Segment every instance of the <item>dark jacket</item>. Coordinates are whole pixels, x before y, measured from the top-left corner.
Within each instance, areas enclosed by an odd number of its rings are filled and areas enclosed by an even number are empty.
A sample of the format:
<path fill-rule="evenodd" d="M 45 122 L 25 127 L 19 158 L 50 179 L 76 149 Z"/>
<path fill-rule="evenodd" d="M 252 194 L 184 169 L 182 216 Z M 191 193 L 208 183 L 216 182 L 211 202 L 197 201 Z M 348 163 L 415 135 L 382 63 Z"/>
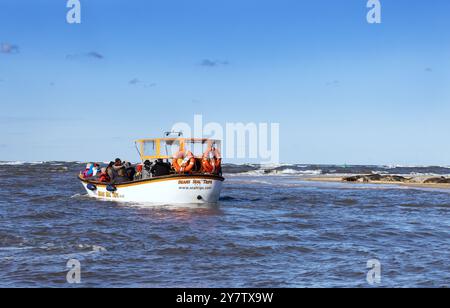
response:
<path fill-rule="evenodd" d="M 170 164 L 169 164 L 162 162 L 156 162 L 151 169 L 151 172 L 154 177 L 168 175 L 170 174 L 171 168 Z"/>
<path fill-rule="evenodd" d="M 130 181 L 133 181 L 136 173 L 136 171 L 134 167 L 130 167 L 126 169 L 126 173 Z"/>
<path fill-rule="evenodd" d="M 106 171 L 111 181 L 113 181 L 118 175 L 117 176 L 117 171 L 112 167 L 108 167 Z"/>

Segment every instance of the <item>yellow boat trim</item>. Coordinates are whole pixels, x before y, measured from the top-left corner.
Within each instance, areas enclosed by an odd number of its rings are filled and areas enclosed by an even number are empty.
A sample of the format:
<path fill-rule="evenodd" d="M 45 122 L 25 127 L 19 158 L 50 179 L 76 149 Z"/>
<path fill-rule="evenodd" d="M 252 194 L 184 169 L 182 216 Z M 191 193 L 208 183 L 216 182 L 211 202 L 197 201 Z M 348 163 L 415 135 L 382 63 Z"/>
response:
<path fill-rule="evenodd" d="M 195 179 L 214 180 L 222 181 L 226 180 L 223 177 L 214 175 L 181 175 L 177 176 L 172 175 L 164 178 L 154 178 L 127 183 L 119 184 L 111 184 L 114 186 L 117 188 L 128 187 L 140 185 L 149 182 L 159 182 L 179 180 Z M 90 183 L 100 187 L 106 187 L 110 184 L 106 184 L 94 181 L 87 180 L 79 176 L 78 178 L 85 183 Z"/>

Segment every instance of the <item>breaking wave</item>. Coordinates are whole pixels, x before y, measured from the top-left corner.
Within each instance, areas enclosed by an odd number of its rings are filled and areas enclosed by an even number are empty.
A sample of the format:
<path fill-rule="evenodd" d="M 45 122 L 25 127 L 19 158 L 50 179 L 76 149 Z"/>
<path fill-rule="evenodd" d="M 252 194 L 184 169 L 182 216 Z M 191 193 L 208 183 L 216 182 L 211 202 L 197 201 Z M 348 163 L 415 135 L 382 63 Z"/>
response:
<path fill-rule="evenodd" d="M 450 166 L 386 166 L 364 165 L 330 165 L 298 164 L 269 165 L 249 164 L 238 165 L 232 164 L 225 164 L 223 167 L 223 172 L 228 175 L 259 176 L 280 176 L 323 175 L 365 174 L 394 174 L 415 176 L 424 175 L 450 175 Z"/>

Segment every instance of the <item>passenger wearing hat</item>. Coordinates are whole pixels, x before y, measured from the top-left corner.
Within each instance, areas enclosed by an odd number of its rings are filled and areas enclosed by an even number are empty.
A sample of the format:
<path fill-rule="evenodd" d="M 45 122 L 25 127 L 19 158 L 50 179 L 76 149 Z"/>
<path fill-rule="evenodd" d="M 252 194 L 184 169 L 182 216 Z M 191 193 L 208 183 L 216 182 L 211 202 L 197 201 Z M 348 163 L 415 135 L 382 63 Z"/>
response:
<path fill-rule="evenodd" d="M 144 163 L 143 169 L 142 172 L 142 179 L 147 179 L 152 178 L 151 168 L 153 164 L 151 161 L 147 160 Z"/>

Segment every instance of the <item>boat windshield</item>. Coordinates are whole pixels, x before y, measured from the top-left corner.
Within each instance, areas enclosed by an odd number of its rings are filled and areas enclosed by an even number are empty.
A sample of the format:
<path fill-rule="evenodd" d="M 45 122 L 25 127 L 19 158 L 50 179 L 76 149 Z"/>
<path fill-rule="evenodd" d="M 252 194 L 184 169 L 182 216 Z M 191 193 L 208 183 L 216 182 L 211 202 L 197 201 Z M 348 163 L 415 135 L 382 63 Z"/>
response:
<path fill-rule="evenodd" d="M 185 150 L 191 151 L 196 157 L 201 158 L 204 152 L 210 147 L 214 147 L 220 151 L 221 147 L 221 143 L 219 140 L 207 139 L 181 138 L 163 138 L 159 139 L 145 139 L 136 141 L 137 148 L 140 154 L 142 161 L 157 159 L 171 159 L 178 151 Z"/>

